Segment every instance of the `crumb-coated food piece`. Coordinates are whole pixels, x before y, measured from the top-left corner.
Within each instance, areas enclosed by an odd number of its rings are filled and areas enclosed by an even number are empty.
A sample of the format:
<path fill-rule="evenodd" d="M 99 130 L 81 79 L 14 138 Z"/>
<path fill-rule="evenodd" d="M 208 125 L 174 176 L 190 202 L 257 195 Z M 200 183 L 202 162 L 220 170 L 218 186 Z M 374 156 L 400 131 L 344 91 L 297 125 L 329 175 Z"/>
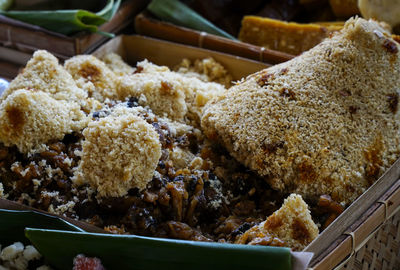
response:
<path fill-rule="evenodd" d="M 232 84 L 232 77 L 229 73 L 225 68 L 225 67 L 216 61 L 211 57 L 202 59 L 196 59 L 195 61 L 191 61 L 186 58 L 182 60 L 180 64 L 179 64 L 173 69 L 177 72 L 182 74 L 187 77 L 197 78 L 205 82 L 216 82 L 221 84 L 229 88 Z"/>
<path fill-rule="evenodd" d="M 170 70 L 167 66 L 157 65 L 145 59 L 146 60 L 141 61 L 137 63 L 137 67 L 135 71 L 135 73 L 154 73 L 170 71 Z"/>
<path fill-rule="evenodd" d="M 107 98 L 114 99 L 118 96 L 116 94 L 117 78 L 116 74 L 106 66 L 106 64 L 97 58 L 91 55 L 79 55 L 66 60 L 64 66 L 66 69 L 72 76 L 80 87 L 88 92 L 88 95 L 102 102 Z"/>
<path fill-rule="evenodd" d="M 120 82 L 117 89 L 119 99 L 123 100 L 131 96 L 135 96 L 139 97 L 139 104 L 149 106 L 155 114 L 162 116 L 166 116 L 177 121 L 185 121 L 191 124 L 199 125 L 199 119 L 205 104 L 214 97 L 226 91 L 225 87 L 220 84 L 212 82 L 204 82 L 197 78 L 185 76 L 176 72 L 171 72 L 168 67 L 160 66 L 155 65 L 147 61 L 138 62 L 137 73 L 120 77 Z"/>
<path fill-rule="evenodd" d="M 9 95 L 13 92 L 20 89 L 40 90 L 41 91 L 46 92 L 51 95 L 54 99 L 72 101 L 82 104 L 87 97 L 87 93 L 78 87 L 77 86 L 74 80 L 71 76 L 58 62 L 57 58 L 48 52 L 43 50 L 39 50 L 34 53 L 32 58 L 28 62 L 26 66 L 23 70 L 14 80 L 10 82 L 9 86 L 0 98 L 0 103 Z"/>
<path fill-rule="evenodd" d="M 178 120 L 183 121 L 187 111 L 187 107 L 185 101 L 185 95 L 180 83 L 175 81 L 168 73 L 139 73 L 132 75 L 128 75 L 121 77 L 117 90 L 119 100 L 124 100 L 127 98 L 132 96 L 139 97 L 139 104 L 149 106 L 155 114 L 168 117 L 174 120 Z"/>
<path fill-rule="evenodd" d="M 88 182 L 92 186 L 96 188 L 99 195 L 103 197 L 106 196 L 119 197 L 127 194 L 128 190 L 132 188 L 144 189 L 151 180 L 161 155 L 161 146 L 158 135 L 153 126 L 149 124 L 138 115 L 136 108 L 127 108 L 119 105 L 110 115 L 93 122 L 89 123 L 88 127 L 83 131 L 84 139 L 82 146 L 81 162 L 79 164 L 74 177 L 76 184 Z"/>
<path fill-rule="evenodd" d="M 240 244 L 261 245 L 268 245 L 272 244 L 279 245 L 279 240 L 283 241 L 282 245 L 290 247 L 295 250 L 302 250 L 318 236 L 319 231 L 311 216 L 310 212 L 307 205 L 299 194 L 291 194 L 284 202 L 280 209 L 276 211 L 264 221 L 248 230 L 239 237 L 235 242 Z"/>
<path fill-rule="evenodd" d="M 131 74 L 135 72 L 135 68 L 132 67 L 123 61 L 123 59 L 117 54 L 113 53 L 109 53 L 102 57 L 102 61 L 117 75 L 120 76 L 127 75 Z"/>
<path fill-rule="evenodd" d="M 328 194 L 334 201 L 347 203 L 351 202 L 376 180 L 398 157 L 400 148 L 398 103 L 400 84 L 400 45 L 392 39 L 388 33 L 375 22 L 358 18 L 348 20 L 342 31 L 291 61 L 266 69 L 250 76 L 230 89 L 223 95 L 207 104 L 202 119 L 202 127 L 204 132 L 210 139 L 220 141 L 236 159 L 266 178 L 273 188 L 281 191 L 298 193 L 308 198 Z"/>
<path fill-rule="evenodd" d="M 6 146 L 17 146 L 20 152 L 27 153 L 34 149 L 42 146 L 46 143 L 54 139 L 62 139 L 65 134 L 81 130 L 87 125 L 88 119 L 80 109 L 78 104 L 55 99 L 46 92 L 22 89 L 13 92 L 0 104 L 0 141 Z"/>

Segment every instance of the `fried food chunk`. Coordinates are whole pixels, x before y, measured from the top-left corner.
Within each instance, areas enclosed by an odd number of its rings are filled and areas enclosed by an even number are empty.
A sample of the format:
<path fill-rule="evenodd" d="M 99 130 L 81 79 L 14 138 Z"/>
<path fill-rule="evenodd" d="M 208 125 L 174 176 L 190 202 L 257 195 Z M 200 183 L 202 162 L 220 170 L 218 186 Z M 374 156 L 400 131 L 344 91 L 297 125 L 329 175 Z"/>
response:
<path fill-rule="evenodd" d="M 274 189 L 292 193 L 297 193 L 309 198 L 327 194 L 335 201 L 347 203 L 351 202 L 376 180 L 399 156 L 400 146 L 398 101 L 400 85 L 400 45 L 390 37 L 388 33 L 375 22 L 358 18 L 347 21 L 342 31 L 294 59 L 261 71 L 248 77 L 231 88 L 223 95 L 213 100 L 206 105 L 202 119 L 202 128 L 206 136 L 223 144 L 236 159 L 265 178 Z"/>
<path fill-rule="evenodd" d="M 102 60 L 116 75 L 120 76 L 127 75 L 131 74 L 135 72 L 135 68 L 131 67 L 131 66 L 124 62 L 120 55 L 119 55 L 115 53 L 110 53 L 101 58 L 103 59 Z"/>
<path fill-rule="evenodd" d="M 82 144 L 82 154 L 80 162 L 74 176 L 74 183 L 79 184 L 88 182 L 91 186 L 97 189 L 99 196 L 104 197 L 111 196 L 116 197 L 125 196 L 130 188 L 137 188 L 142 191 L 151 180 L 161 155 L 161 146 L 158 135 L 154 128 L 138 115 L 136 108 L 126 108 L 118 105 L 110 115 L 90 123 L 83 133 L 85 139 Z"/>
<path fill-rule="evenodd" d="M 65 134 L 81 130 L 87 125 L 88 119 L 80 109 L 78 104 L 55 99 L 49 94 L 45 92 L 22 89 L 13 92 L 0 104 L 0 141 L 6 146 L 17 146 L 20 152 L 27 153 L 31 150 L 39 147 L 53 139 L 62 139 Z"/>
<path fill-rule="evenodd" d="M 225 68 L 225 67 L 216 61 L 211 57 L 201 59 L 196 59 L 194 62 L 186 58 L 182 60 L 180 64 L 179 64 L 173 69 L 177 72 L 182 74 L 187 77 L 192 77 L 197 78 L 205 82 L 216 82 L 221 84 L 228 88 L 232 85 L 232 77 Z"/>
<path fill-rule="evenodd" d="M 105 63 L 95 57 L 91 55 L 79 55 L 66 60 L 64 66 L 66 69 L 72 76 L 76 81 L 76 82 L 82 89 L 86 90 L 90 97 L 92 97 L 101 102 L 105 101 L 106 98 L 112 99 L 116 99 L 116 89 L 118 81 L 115 73 L 107 67 Z"/>
<path fill-rule="evenodd" d="M 299 194 L 291 194 L 284 202 L 280 209 L 275 212 L 264 221 L 248 230 L 238 237 L 238 239 L 234 243 L 256 245 L 279 245 L 279 240 L 283 241 L 284 245 L 290 247 L 294 250 L 302 250 L 318 236 L 319 232 L 317 226 L 313 221 L 307 205 Z"/>
<path fill-rule="evenodd" d="M 87 93 L 78 87 L 71 76 L 58 62 L 57 58 L 45 50 L 39 50 L 34 53 L 32 58 L 28 62 L 26 66 L 20 74 L 13 80 L 0 98 L 0 103 L 4 100 L 13 92 L 20 89 L 26 89 L 39 90 L 50 94 L 54 99 L 61 100 L 67 100 L 71 102 L 76 102 L 81 104 L 87 99 Z"/>
<path fill-rule="evenodd" d="M 127 75 L 120 78 L 120 82 L 117 90 L 119 99 L 124 100 L 129 97 L 139 97 L 139 105 L 146 105 L 150 107 L 155 114 L 162 116 L 166 116 L 176 121 L 185 122 L 198 126 L 200 121 L 200 115 L 205 104 L 214 97 L 222 93 L 226 90 L 224 86 L 218 83 L 210 82 L 204 82 L 197 78 L 191 77 L 187 77 L 179 73 L 170 71 L 168 67 L 162 66 L 158 66 L 147 61 L 138 62 L 137 72 L 132 75 Z"/>
<path fill-rule="evenodd" d="M 187 112 L 187 107 L 185 101 L 185 96 L 181 85 L 168 75 L 168 73 L 138 73 L 138 74 L 122 76 L 118 88 L 118 98 L 121 100 L 131 97 L 139 97 L 139 104 L 144 106 L 146 105 L 150 107 L 155 114 L 162 116 L 166 116 L 174 120 L 183 120 Z"/>

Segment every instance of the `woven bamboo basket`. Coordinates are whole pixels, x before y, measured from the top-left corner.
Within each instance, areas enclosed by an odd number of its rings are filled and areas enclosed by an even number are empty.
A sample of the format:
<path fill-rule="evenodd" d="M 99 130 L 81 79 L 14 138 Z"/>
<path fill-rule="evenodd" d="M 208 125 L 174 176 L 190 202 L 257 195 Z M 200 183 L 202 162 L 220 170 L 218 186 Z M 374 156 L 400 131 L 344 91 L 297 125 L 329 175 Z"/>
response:
<path fill-rule="evenodd" d="M 314 270 L 337 269 L 400 269 L 400 158 L 363 194 L 340 216 L 304 250 L 314 252 L 314 257 L 310 265 Z M 93 55 L 100 56 L 110 52 L 116 52 L 133 62 L 137 61 L 135 54 L 148 58 L 161 64 L 173 66 L 176 59 L 164 53 L 158 54 L 153 51 L 168 51 L 161 48 L 168 47 L 170 54 L 179 53 L 172 48 L 176 48 L 181 53 L 186 50 L 187 57 L 197 58 L 201 56 L 201 50 L 182 45 L 139 36 L 121 36 L 101 46 Z M 228 67 L 236 66 L 236 64 L 223 58 L 216 52 L 214 56 Z M 259 62 L 252 62 L 255 68 L 265 68 L 266 66 Z M 235 73 L 235 77 L 243 75 Z"/>
<path fill-rule="evenodd" d="M 386 172 L 383 176 L 379 179 L 309 245 L 304 251 L 315 253 L 310 265 L 310 269 L 320 270 L 331 269 L 400 269 L 400 158 Z M 94 52 L 95 57 L 111 52 L 117 53 L 130 62 L 134 63 L 145 58 L 162 65 L 173 66 L 179 63 L 180 59 L 175 56 L 179 55 L 189 58 L 201 58 L 211 55 L 218 61 L 231 68 L 231 72 L 234 78 L 240 78 L 247 75 L 242 72 L 254 72 L 269 66 L 263 63 L 247 60 L 220 53 L 207 51 L 187 46 L 140 36 L 119 36 L 103 45 Z M 11 209 L 27 209 L 27 207 L 5 200 L 0 200 L 0 208 Z M 91 227 L 84 227 L 88 231 L 95 231 L 100 229 Z M 73 221 L 71 222 L 81 227 L 83 224 L 78 224 Z"/>
<path fill-rule="evenodd" d="M 319 256 L 314 259 L 311 265 L 313 269 L 317 270 L 322 269 L 334 269 L 341 270 L 350 269 L 354 270 L 363 269 L 400 269 L 400 178 L 380 198 L 370 205 L 366 212 L 359 218 L 335 241 Z"/>

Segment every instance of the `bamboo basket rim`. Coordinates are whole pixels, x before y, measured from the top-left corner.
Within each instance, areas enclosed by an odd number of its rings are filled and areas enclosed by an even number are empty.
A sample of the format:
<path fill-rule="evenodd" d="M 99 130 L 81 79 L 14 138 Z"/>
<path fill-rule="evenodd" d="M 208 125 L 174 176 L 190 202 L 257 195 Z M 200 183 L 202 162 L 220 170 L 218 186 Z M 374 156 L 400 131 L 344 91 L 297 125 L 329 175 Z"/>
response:
<path fill-rule="evenodd" d="M 379 199 L 372 203 L 364 214 L 333 242 L 328 247 L 325 252 L 314 258 L 310 266 L 309 270 L 332 269 L 339 269 L 345 265 L 357 251 L 358 251 L 396 214 L 400 213 L 400 179 L 398 179 Z"/>
<path fill-rule="evenodd" d="M 292 59 L 294 55 L 270 49 L 239 41 L 240 40 L 233 40 L 204 32 L 195 30 L 160 20 L 154 17 L 147 11 L 143 11 L 135 17 L 135 29 L 138 34 L 182 44 L 231 54 L 269 64 L 277 64 Z"/>

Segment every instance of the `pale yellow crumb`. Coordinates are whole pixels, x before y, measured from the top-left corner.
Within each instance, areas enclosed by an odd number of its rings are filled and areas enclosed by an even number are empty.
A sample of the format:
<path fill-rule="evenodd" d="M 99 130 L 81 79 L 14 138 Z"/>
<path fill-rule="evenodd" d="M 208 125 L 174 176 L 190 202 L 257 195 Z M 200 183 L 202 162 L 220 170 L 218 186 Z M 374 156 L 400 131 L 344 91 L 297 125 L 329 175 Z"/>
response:
<path fill-rule="evenodd" d="M 83 131 L 84 139 L 82 146 L 82 153 L 81 160 L 74 176 L 74 183 L 79 184 L 87 182 L 98 191 L 99 196 L 104 197 L 118 197 L 126 195 L 129 189 L 133 188 L 144 189 L 151 180 L 161 154 L 161 145 L 159 140 L 159 136 L 153 127 L 144 120 L 137 116 L 137 110 L 126 108 L 117 108 L 111 115 L 89 123 L 88 127 Z"/>
<path fill-rule="evenodd" d="M 86 126 L 88 119 L 77 104 L 55 99 L 46 92 L 21 89 L 13 92 L 0 104 L 0 141 L 6 146 L 17 146 L 20 152 L 26 153 L 50 141 L 56 139 L 61 140 L 66 134 L 81 130 Z"/>
<path fill-rule="evenodd" d="M 389 34 L 375 22 L 357 18 L 347 21 L 342 31 L 294 59 L 253 74 L 206 105 L 202 119 L 202 127 L 205 134 L 212 140 L 223 144 L 235 158 L 265 178 L 273 188 L 285 192 L 294 192 L 307 197 L 317 197 L 324 194 L 330 195 L 335 201 L 349 203 L 365 191 L 400 155 L 400 116 L 398 108 L 400 81 L 400 45 L 391 38 Z"/>
<path fill-rule="evenodd" d="M 307 205 L 299 194 L 291 194 L 284 202 L 280 209 L 276 211 L 263 222 L 251 228 L 240 236 L 234 243 L 247 244 L 253 244 L 262 243 L 264 237 L 275 237 L 284 242 L 284 244 L 294 250 L 301 251 L 318 236 L 319 232 L 317 227 L 312 218 Z"/>
<path fill-rule="evenodd" d="M 125 62 L 123 60 L 118 54 L 112 53 L 110 53 L 105 55 L 102 59 L 102 60 L 116 75 L 120 76 L 132 74 L 135 72 L 135 68 L 132 67 Z"/>
<path fill-rule="evenodd" d="M 116 94 L 117 78 L 116 74 L 107 67 L 105 63 L 95 57 L 91 55 L 79 55 L 66 60 L 64 66 L 66 69 L 72 76 L 76 80 L 77 84 L 88 92 L 89 96 L 94 98 L 102 102 L 107 98 L 114 99 L 118 96 Z"/>
<path fill-rule="evenodd" d="M 45 50 L 38 50 L 33 55 L 23 70 L 15 79 L 11 81 L 9 86 L 0 98 L 0 103 L 13 92 L 20 89 L 39 90 L 47 93 L 57 100 L 64 100 L 74 102 L 81 104 L 87 99 L 87 93 L 78 87 L 71 76 L 58 62 L 57 58 Z"/>
<path fill-rule="evenodd" d="M 226 87 L 230 87 L 232 84 L 232 76 L 228 72 L 225 67 L 218 62 L 212 57 L 201 59 L 196 59 L 195 61 L 191 61 L 186 58 L 182 60 L 180 64 L 179 64 L 173 69 L 177 72 L 182 74 L 187 77 L 194 77 L 199 79 L 205 82 L 214 82 L 222 84 Z"/>

